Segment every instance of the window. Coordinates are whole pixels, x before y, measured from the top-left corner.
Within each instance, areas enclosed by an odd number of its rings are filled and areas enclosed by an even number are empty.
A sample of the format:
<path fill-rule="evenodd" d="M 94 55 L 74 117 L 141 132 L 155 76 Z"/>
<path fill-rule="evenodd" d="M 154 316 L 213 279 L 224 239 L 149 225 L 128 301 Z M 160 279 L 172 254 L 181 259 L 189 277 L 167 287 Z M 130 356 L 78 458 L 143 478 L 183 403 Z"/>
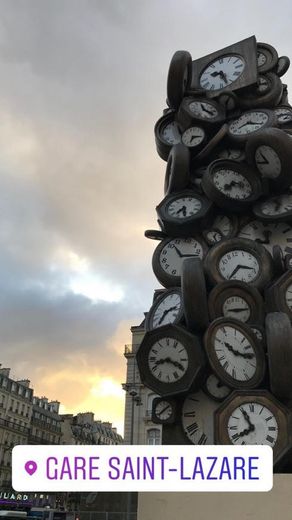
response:
<path fill-rule="evenodd" d="M 154 445 L 161 444 L 160 435 L 160 430 L 155 428 L 147 430 L 147 444 L 150 445 Z"/>

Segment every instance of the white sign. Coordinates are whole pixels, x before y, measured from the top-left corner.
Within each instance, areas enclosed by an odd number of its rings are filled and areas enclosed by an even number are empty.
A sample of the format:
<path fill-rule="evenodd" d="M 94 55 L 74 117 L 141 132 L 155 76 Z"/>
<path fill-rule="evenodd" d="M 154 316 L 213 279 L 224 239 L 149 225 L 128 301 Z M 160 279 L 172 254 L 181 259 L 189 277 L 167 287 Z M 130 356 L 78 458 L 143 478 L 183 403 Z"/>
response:
<path fill-rule="evenodd" d="M 272 448 L 267 446 L 206 446 L 184 445 L 128 446 L 124 445 L 112 446 L 105 445 L 81 446 L 56 445 L 44 446 L 31 446 L 17 445 L 12 452 L 12 486 L 17 491 L 91 492 L 104 491 L 183 491 L 269 491 L 273 484 L 273 455 Z"/>

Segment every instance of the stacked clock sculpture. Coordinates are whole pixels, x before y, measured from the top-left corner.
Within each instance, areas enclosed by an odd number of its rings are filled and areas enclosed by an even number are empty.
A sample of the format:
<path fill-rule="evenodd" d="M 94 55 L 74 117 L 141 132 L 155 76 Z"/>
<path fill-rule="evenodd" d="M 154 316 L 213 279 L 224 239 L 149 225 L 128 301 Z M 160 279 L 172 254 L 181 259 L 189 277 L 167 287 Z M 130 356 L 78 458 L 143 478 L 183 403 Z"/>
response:
<path fill-rule="evenodd" d="M 153 254 L 153 272 L 164 289 L 155 291 L 153 304 L 147 314 L 145 323 L 146 333 L 137 353 L 137 360 L 142 382 L 158 396 L 153 400 L 152 421 L 163 425 L 163 442 L 167 444 L 267 444 L 273 448 L 275 471 L 292 471 L 292 302 L 292 107 L 288 104 L 287 87 L 280 79 L 289 67 L 289 57 L 279 57 L 275 48 L 268 44 L 258 42 L 254 36 L 194 61 L 188 51 L 177 51 L 171 60 L 167 82 L 167 108 L 154 127 L 158 155 L 167 162 L 164 186 L 164 199 L 156 206 L 160 230 L 147 230 L 144 236 L 160 241 Z"/>

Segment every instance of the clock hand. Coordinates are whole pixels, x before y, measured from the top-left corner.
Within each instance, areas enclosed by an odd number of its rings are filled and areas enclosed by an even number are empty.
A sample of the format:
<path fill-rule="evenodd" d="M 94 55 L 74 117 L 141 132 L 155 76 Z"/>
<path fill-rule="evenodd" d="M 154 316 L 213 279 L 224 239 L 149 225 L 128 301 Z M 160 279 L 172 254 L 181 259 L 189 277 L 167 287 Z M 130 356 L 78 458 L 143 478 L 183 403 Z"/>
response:
<path fill-rule="evenodd" d="M 227 182 L 224 186 L 224 189 L 228 191 L 232 189 L 232 187 L 237 186 L 237 185 L 241 188 L 243 189 L 244 187 L 244 185 L 242 181 L 233 181 L 233 180 L 228 184 Z"/>
<path fill-rule="evenodd" d="M 178 210 L 176 212 L 177 215 L 182 212 L 183 212 L 183 215 L 186 216 L 186 207 L 185 205 L 183 206 Z"/>
<path fill-rule="evenodd" d="M 251 423 L 250 418 L 248 414 L 245 410 L 242 409 L 241 411 L 244 417 L 248 423 L 249 425 L 249 431 L 254 431 L 255 429 L 255 428 L 254 424 Z"/>
<path fill-rule="evenodd" d="M 205 108 L 204 104 L 201 103 L 201 107 L 202 111 L 203 111 L 211 115 L 213 115 L 213 112 Z"/>
<path fill-rule="evenodd" d="M 263 232 L 264 239 L 256 238 L 255 241 L 256 242 L 263 244 L 270 244 L 270 237 L 272 233 L 271 230 L 265 229 L 267 230 L 263 230 L 262 234 Z"/>
<path fill-rule="evenodd" d="M 179 249 L 175 246 L 174 247 L 174 248 L 179 256 L 180 257 L 182 257 L 182 255 Z"/>
<path fill-rule="evenodd" d="M 162 315 L 158 323 L 159 324 L 161 324 L 163 321 L 166 315 L 170 312 L 177 309 L 177 307 L 175 306 L 171 307 L 170 308 L 165 310 Z"/>
<path fill-rule="evenodd" d="M 257 161 L 257 164 L 269 164 L 269 162 L 263 154 L 264 153 L 260 152 L 261 158 L 262 156 L 262 161 Z"/>
<path fill-rule="evenodd" d="M 244 127 L 244 126 L 251 125 L 258 125 L 259 123 L 251 121 L 248 121 L 246 122 L 240 126 L 236 128 L 240 129 Z"/>
<path fill-rule="evenodd" d="M 194 254 L 182 254 L 179 249 L 175 246 L 174 247 L 174 248 L 179 256 L 180 258 L 191 257 L 195 257 L 200 255 Z"/>
<path fill-rule="evenodd" d="M 192 142 L 194 138 L 198 138 L 199 136 L 199 138 L 202 136 L 198 135 L 192 135 L 190 142 Z"/>
<path fill-rule="evenodd" d="M 231 279 L 231 277 L 235 275 L 240 269 L 250 270 L 254 270 L 254 268 L 252 267 L 239 264 L 238 264 L 231 274 L 230 273 L 229 279 Z"/>
<path fill-rule="evenodd" d="M 221 71 L 217 72 L 219 71 L 215 71 L 209 75 L 213 76 L 211 77 L 216 77 L 221 75 Z"/>
<path fill-rule="evenodd" d="M 239 351 L 234 349 L 228 342 L 224 342 L 225 345 L 227 349 L 231 352 L 236 356 L 238 356 L 242 357 L 246 359 L 250 359 L 254 358 L 254 354 L 250 353 L 242 353 Z"/>
<path fill-rule="evenodd" d="M 172 361 L 173 365 L 183 371 L 185 370 L 182 364 L 176 361 Z"/>
<path fill-rule="evenodd" d="M 227 80 L 226 73 L 225 73 L 222 71 L 220 71 L 220 78 L 223 79 L 226 84 L 227 84 Z"/>
<path fill-rule="evenodd" d="M 237 308 L 229 309 L 229 312 L 233 312 L 236 313 L 241 312 L 245 310 L 248 310 L 248 307 L 245 307 L 241 308 Z"/>
<path fill-rule="evenodd" d="M 162 415 L 165 411 L 169 409 L 171 407 L 168 405 L 166 406 L 164 407 L 166 408 L 164 408 L 159 412 L 158 413 L 156 412 L 157 417 L 158 416 Z"/>

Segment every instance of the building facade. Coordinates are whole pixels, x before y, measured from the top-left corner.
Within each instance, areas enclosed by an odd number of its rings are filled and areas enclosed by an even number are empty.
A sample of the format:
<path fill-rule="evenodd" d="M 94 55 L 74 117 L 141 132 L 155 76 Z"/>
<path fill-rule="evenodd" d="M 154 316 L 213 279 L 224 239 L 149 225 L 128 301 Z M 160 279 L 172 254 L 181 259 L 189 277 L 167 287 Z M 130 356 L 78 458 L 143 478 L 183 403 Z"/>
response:
<path fill-rule="evenodd" d="M 131 326 L 132 342 L 130 345 L 125 345 L 124 355 L 127 363 L 126 377 L 126 381 L 122 386 L 126 392 L 125 401 L 124 430 L 124 444 L 161 444 L 162 438 L 162 429 L 161 425 L 155 424 L 151 421 L 152 403 L 154 398 L 159 396 L 144 386 L 141 382 L 135 357 L 138 349 L 145 334 L 144 319 L 140 326 Z"/>
<path fill-rule="evenodd" d="M 56 401 L 50 401 L 50 403 L 46 397 L 40 397 L 33 396 L 33 403 L 29 439 L 29 444 L 60 444 L 62 435 L 61 426 L 61 417 L 59 413 L 60 402 Z"/>
<path fill-rule="evenodd" d="M 62 429 L 62 444 L 84 444 L 106 444 L 111 445 L 122 444 L 123 440 L 122 436 L 118 434 L 116 428 L 114 428 L 110 422 L 103 422 L 99 420 L 95 420 L 93 412 L 86 412 L 84 413 L 79 413 L 76 415 L 71 414 L 61 415 L 62 421 L 61 427 Z"/>
<path fill-rule="evenodd" d="M 28 444 L 33 404 L 33 389 L 29 388 L 30 380 L 22 380 L 16 381 L 10 378 L 10 368 L 0 368 L 0 490 L 11 489 L 11 454 L 14 446 L 20 444 Z"/>

